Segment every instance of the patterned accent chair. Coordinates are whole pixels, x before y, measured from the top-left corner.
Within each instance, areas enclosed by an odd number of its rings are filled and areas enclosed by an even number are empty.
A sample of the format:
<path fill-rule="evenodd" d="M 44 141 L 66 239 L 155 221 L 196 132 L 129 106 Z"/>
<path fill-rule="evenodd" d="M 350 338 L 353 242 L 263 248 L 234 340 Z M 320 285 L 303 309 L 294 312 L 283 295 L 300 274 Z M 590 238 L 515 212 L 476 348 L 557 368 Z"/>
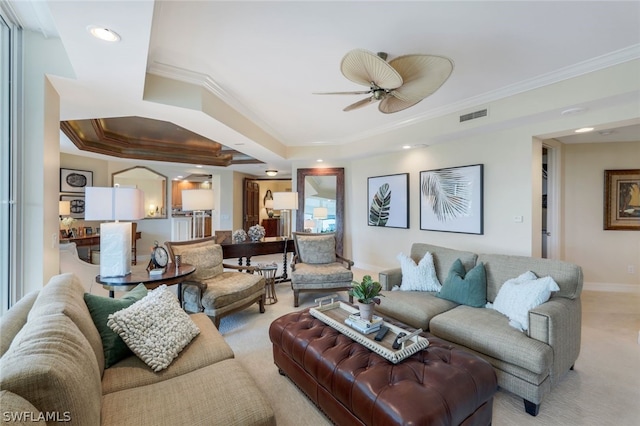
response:
<path fill-rule="evenodd" d="M 292 270 L 291 283 L 294 294 L 294 307 L 299 307 L 299 293 L 303 291 L 324 292 L 332 292 L 351 289 L 353 278 L 352 266 L 354 262 L 341 256 L 335 252 L 336 244 L 335 233 L 302 233 L 294 232 L 293 236 L 296 253 L 291 266 Z M 353 298 L 349 295 L 349 301 L 353 303 Z"/>
<path fill-rule="evenodd" d="M 260 313 L 264 313 L 265 279 L 259 274 L 255 273 L 257 268 L 249 266 L 228 265 L 223 263 L 223 257 L 221 245 L 215 243 L 215 236 L 187 241 L 175 242 L 165 242 L 172 263 L 176 255 L 180 255 L 182 263 L 194 265 L 197 269 L 182 285 L 182 297 L 183 309 L 188 312 L 203 312 L 211 318 L 215 326 L 219 328 L 221 318 L 225 316 L 248 307 L 254 303 L 258 303 Z M 231 268 L 235 271 L 225 271 Z"/>

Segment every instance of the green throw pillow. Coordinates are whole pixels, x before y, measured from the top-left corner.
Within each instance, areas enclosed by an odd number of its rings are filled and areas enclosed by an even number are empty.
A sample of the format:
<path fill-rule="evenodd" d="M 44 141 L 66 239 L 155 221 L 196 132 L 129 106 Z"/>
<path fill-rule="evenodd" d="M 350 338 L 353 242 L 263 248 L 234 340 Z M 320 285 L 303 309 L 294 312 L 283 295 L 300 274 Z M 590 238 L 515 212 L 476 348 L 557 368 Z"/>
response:
<path fill-rule="evenodd" d="M 451 267 L 448 275 L 440 290 L 436 295 L 441 298 L 449 300 L 457 303 L 475 307 L 484 307 L 486 304 L 486 273 L 483 263 L 477 264 L 474 268 L 467 272 L 458 258 Z"/>
<path fill-rule="evenodd" d="M 93 321 L 100 334 L 103 346 L 105 361 L 105 368 L 112 366 L 132 353 L 120 336 L 107 326 L 108 316 L 129 306 L 147 296 L 147 288 L 142 284 L 140 284 L 119 299 L 99 296 L 87 293 L 84 294 L 84 300 L 90 312 Z"/>

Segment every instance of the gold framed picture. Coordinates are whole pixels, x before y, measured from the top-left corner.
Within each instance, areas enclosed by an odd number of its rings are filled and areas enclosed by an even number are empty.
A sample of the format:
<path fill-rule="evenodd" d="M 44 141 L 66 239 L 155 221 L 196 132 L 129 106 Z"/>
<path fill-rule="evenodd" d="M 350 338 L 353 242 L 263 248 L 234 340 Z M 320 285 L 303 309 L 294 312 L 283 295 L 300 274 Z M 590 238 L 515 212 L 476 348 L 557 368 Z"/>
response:
<path fill-rule="evenodd" d="M 640 230 L 640 169 L 630 169 L 626 170 L 605 170 L 604 178 L 604 230 Z"/>

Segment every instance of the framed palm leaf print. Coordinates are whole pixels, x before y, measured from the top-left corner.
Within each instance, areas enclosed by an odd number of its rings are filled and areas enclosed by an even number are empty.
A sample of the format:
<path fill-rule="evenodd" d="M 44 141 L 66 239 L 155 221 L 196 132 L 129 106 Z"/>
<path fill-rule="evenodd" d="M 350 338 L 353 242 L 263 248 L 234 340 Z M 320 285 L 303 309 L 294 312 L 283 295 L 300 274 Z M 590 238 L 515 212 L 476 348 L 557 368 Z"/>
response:
<path fill-rule="evenodd" d="M 425 171 L 420 172 L 420 229 L 425 230 L 477 234 L 483 234 L 483 164 L 474 165 Z"/>
<path fill-rule="evenodd" d="M 374 177 L 368 178 L 368 225 L 371 226 L 397 228 L 409 228 L 409 173 L 398 174 Z"/>

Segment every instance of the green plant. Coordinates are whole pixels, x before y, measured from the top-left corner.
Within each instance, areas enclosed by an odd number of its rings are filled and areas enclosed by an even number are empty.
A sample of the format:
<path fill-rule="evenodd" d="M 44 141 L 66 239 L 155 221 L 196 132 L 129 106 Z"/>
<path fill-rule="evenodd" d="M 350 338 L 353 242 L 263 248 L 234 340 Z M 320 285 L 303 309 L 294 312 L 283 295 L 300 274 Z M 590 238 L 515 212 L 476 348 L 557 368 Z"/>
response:
<path fill-rule="evenodd" d="M 370 275 L 365 275 L 363 278 L 361 283 L 354 282 L 351 290 L 349 290 L 349 295 L 355 297 L 360 303 L 369 304 L 373 303 L 380 304 L 379 296 L 385 296 L 379 293 L 382 289 L 381 283 L 374 281 Z"/>

